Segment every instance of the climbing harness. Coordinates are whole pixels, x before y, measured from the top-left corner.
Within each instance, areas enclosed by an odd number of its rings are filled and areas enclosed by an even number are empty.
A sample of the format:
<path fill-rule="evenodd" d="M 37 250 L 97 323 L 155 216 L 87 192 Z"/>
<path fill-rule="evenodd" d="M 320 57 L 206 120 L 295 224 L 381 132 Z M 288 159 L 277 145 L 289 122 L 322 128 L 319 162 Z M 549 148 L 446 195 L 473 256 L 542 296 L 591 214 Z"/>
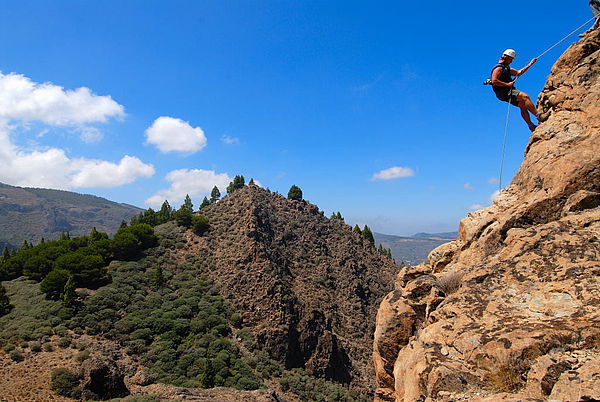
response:
<path fill-rule="evenodd" d="M 505 151 L 507 139 L 508 127 L 510 115 L 510 101 L 511 99 L 509 94 L 506 121 L 505 125 L 503 145 L 502 149 L 500 169 L 499 176 L 499 192 L 503 191 L 502 190 L 502 178 L 504 161 Z M 539 59 L 557 46 L 563 42 L 582 28 L 596 18 L 596 15 L 581 25 L 559 41 L 535 58 Z M 491 85 L 492 83 L 490 79 L 488 79 L 482 84 L 487 85 Z M 516 82 L 520 77 L 518 74 L 513 82 Z"/>

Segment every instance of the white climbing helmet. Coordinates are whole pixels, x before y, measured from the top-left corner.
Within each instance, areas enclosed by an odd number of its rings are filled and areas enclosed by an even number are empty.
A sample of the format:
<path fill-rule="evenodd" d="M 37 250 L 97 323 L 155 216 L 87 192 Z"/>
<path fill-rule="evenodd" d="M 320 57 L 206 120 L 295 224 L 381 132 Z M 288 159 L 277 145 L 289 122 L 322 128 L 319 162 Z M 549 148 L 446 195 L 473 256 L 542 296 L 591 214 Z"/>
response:
<path fill-rule="evenodd" d="M 506 49 L 502 54 L 510 57 L 514 59 L 516 56 L 516 51 L 512 49 Z"/>

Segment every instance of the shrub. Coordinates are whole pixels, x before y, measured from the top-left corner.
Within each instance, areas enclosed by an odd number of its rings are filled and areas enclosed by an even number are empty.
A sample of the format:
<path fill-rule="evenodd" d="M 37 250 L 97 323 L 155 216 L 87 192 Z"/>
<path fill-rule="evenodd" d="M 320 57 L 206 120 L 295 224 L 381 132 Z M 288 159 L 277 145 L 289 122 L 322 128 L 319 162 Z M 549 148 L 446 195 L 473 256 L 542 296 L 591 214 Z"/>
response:
<path fill-rule="evenodd" d="M 451 294 L 457 291 L 460 287 L 462 283 L 463 274 L 459 272 L 453 271 L 455 272 L 450 272 L 445 274 L 437 279 L 436 282 L 437 286 L 444 292 L 446 296 Z"/>
<path fill-rule="evenodd" d="M 52 352 L 54 349 L 52 343 L 48 342 L 47 342 L 42 345 L 44 352 Z"/>
<path fill-rule="evenodd" d="M 12 344 L 6 344 L 3 348 L 4 351 L 8 353 L 14 350 L 15 350 L 15 346 Z"/>
<path fill-rule="evenodd" d="M 299 186 L 294 185 L 293 184 L 289 190 L 288 195 L 288 199 L 300 201 L 303 199 L 303 195 L 302 191 Z"/>
<path fill-rule="evenodd" d="M 30 350 L 35 353 L 39 352 L 42 350 L 42 346 L 40 342 L 36 341 L 32 341 L 29 346 Z"/>
<path fill-rule="evenodd" d="M 90 354 L 89 350 L 85 350 L 78 352 L 75 356 L 75 360 L 80 363 L 90 358 Z"/>
<path fill-rule="evenodd" d="M 204 234 L 209 228 L 209 223 L 208 218 L 207 218 L 203 216 L 198 216 L 194 215 L 196 216 L 192 216 L 191 221 L 192 229 L 194 233 L 200 236 Z"/>
<path fill-rule="evenodd" d="M 55 269 L 48 274 L 40 284 L 40 290 L 46 294 L 47 298 L 55 300 L 59 299 L 70 276 L 69 272 L 65 270 L 61 270 Z"/>
<path fill-rule="evenodd" d="M 73 398 L 77 398 L 81 395 L 81 390 L 79 387 L 79 380 L 78 376 L 69 370 L 65 368 L 56 368 L 51 373 L 51 389 L 58 394 L 62 396 Z"/>
<path fill-rule="evenodd" d="M 61 348 L 66 348 L 70 346 L 72 341 L 70 337 L 62 337 L 57 340 L 57 345 Z"/>
<path fill-rule="evenodd" d="M 19 362 L 23 360 L 24 358 L 23 354 L 20 350 L 16 349 L 14 350 L 12 350 L 9 355 L 12 360 L 16 362 Z"/>

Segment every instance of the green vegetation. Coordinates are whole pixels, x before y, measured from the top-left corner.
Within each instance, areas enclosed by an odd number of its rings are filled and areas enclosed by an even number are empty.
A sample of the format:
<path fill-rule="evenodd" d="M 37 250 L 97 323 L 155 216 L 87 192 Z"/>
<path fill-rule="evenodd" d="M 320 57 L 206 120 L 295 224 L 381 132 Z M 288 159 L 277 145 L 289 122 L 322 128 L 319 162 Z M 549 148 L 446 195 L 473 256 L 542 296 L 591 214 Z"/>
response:
<path fill-rule="evenodd" d="M 210 201 L 211 205 L 213 203 L 215 203 L 220 199 L 221 195 L 221 194 L 217 186 L 214 186 L 211 192 Z"/>
<path fill-rule="evenodd" d="M 250 330 L 244 327 L 242 315 L 234 312 L 205 274 L 213 269 L 213 261 L 205 256 L 189 255 L 183 262 L 171 255 L 185 245 L 184 229 L 172 221 L 154 228 L 144 223 L 122 227 L 112 240 L 97 231 L 85 237 L 46 242 L 34 247 L 28 245 L 5 261 L 13 271 L 28 274 L 3 282 L 7 298 L 14 307 L 0 319 L 0 344 L 15 360 L 23 357 L 24 342 L 28 342 L 30 351 L 49 350 L 71 346 L 80 349 L 75 360 L 82 361 L 89 357 L 88 346 L 77 340 L 79 334 L 101 336 L 115 341 L 151 371 L 159 382 L 186 387 L 230 387 L 243 390 L 262 388 L 264 379 L 277 379 L 289 391 L 298 394 L 302 400 L 360 400 L 359 396 L 331 382 L 319 380 L 300 370 L 287 371 L 264 352 L 259 350 Z M 77 398 L 81 392 L 78 376 L 65 369 L 56 369 L 52 375 L 52 389 L 62 396 Z M 105 281 L 98 283 L 84 275 L 84 271 L 95 270 L 100 260 Z M 200 221 L 199 231 L 207 229 L 208 221 L 193 215 L 192 224 Z M 96 292 L 74 291 L 76 284 L 80 287 L 95 285 Z M 36 256 L 43 264 L 26 263 Z M 0 267 L 5 275 L 7 271 L 4 264 Z"/>
<path fill-rule="evenodd" d="M 199 207 L 199 211 L 200 211 L 204 208 L 210 205 L 211 205 L 211 203 L 206 196 L 205 196 L 200 206 Z"/>
<path fill-rule="evenodd" d="M 382 244 L 380 244 L 378 248 L 378 251 L 380 255 L 386 256 L 391 259 L 393 258 L 392 253 L 390 248 L 384 248 Z"/>
<path fill-rule="evenodd" d="M 183 205 L 182 205 L 179 210 L 175 213 L 175 220 L 177 224 L 177 225 L 182 226 L 186 228 L 190 228 L 192 221 L 192 217 L 193 215 L 191 211 Z"/>
<path fill-rule="evenodd" d="M 366 402 L 370 400 L 355 391 L 349 390 L 338 384 L 311 376 L 309 373 L 301 369 L 294 369 L 289 371 L 285 371 L 279 381 L 282 390 L 286 391 L 290 391 L 298 395 L 302 401 L 323 401 L 332 402 L 337 401 L 341 402 L 350 401 L 362 401 Z"/>
<path fill-rule="evenodd" d="M 40 281 L 40 288 L 49 298 L 57 300 L 62 298 L 65 302 L 70 303 L 74 302 L 74 287 L 97 287 L 109 281 L 107 266 L 115 258 L 128 260 L 136 258 L 141 251 L 155 245 L 157 240 L 150 225 L 138 224 L 122 228 L 115 235 L 111 241 L 105 233 L 100 233 L 94 227 L 89 235 L 70 239 L 66 235 L 62 236 L 62 240 L 43 242 L 36 246 L 32 246 L 25 242 L 21 248 L 0 264 L 0 280 L 9 280 L 24 275 L 36 281 Z"/>
<path fill-rule="evenodd" d="M 195 234 L 200 236 L 204 234 L 209 228 L 209 222 L 207 218 L 203 216 L 193 216 L 191 221 L 191 225 L 192 229 Z"/>
<path fill-rule="evenodd" d="M 227 189 L 227 193 L 230 194 L 239 189 L 243 188 L 245 184 L 245 180 L 243 176 L 237 175 L 236 175 L 233 180 L 228 186 Z"/>
<path fill-rule="evenodd" d="M 375 240 L 372 232 L 370 228 L 369 228 L 366 224 L 361 232 L 364 238 L 374 247 L 375 245 Z"/>
<path fill-rule="evenodd" d="M 6 294 L 6 290 L 2 284 L 0 282 L 0 317 L 10 312 L 10 310 L 14 307 L 10 304 L 10 300 Z"/>
<path fill-rule="evenodd" d="M 79 384 L 79 380 L 78 376 L 66 368 L 56 368 L 51 373 L 51 389 L 61 396 L 72 398 L 79 398 L 81 391 Z"/>
<path fill-rule="evenodd" d="M 193 204 L 189 195 L 190 194 L 186 194 L 186 195 L 182 208 L 184 208 L 190 212 L 191 214 L 193 211 Z"/>
<path fill-rule="evenodd" d="M 303 195 L 302 191 L 299 186 L 293 185 L 292 185 L 288 192 L 288 199 L 293 200 L 301 201 L 303 199 Z"/>
<path fill-rule="evenodd" d="M 344 222 L 344 219 L 341 213 L 338 211 L 337 213 L 333 213 L 331 217 L 331 219 L 338 220 L 342 222 Z"/>

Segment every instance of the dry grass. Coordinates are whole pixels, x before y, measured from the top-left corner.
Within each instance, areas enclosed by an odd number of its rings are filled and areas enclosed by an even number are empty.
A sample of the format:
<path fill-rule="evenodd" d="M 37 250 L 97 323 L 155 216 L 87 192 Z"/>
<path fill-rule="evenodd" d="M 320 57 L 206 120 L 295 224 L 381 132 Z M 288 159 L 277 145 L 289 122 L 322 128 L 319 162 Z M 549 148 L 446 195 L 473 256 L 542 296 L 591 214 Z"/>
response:
<path fill-rule="evenodd" d="M 489 386 L 494 389 L 503 392 L 514 392 L 520 389 L 525 383 L 525 375 L 529 367 L 524 360 L 515 357 L 511 357 L 503 361 L 499 362 L 496 366 L 491 368 L 486 378 Z"/>
<path fill-rule="evenodd" d="M 461 287 L 462 283 L 462 279 L 464 274 L 460 272 L 454 271 L 455 272 L 450 272 L 443 275 L 437 278 L 437 285 L 445 294 L 447 296 L 457 291 Z"/>

